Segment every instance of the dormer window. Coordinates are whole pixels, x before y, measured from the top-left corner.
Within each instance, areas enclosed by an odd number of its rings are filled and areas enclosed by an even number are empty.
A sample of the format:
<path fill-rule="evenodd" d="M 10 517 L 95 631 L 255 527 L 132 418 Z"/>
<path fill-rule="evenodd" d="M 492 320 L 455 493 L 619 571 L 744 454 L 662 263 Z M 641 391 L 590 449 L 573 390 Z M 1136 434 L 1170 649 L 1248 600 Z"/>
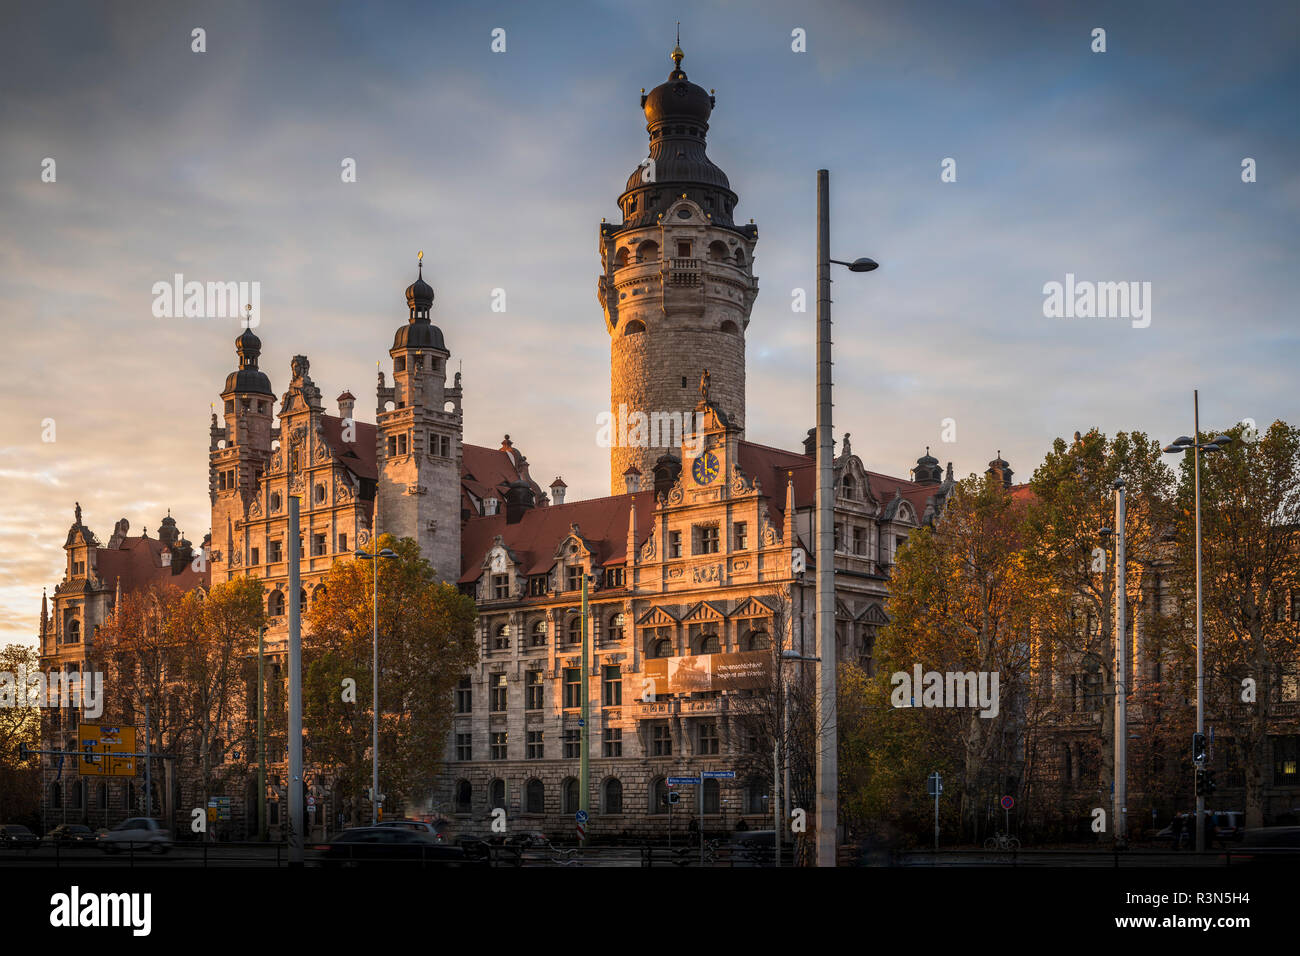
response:
<path fill-rule="evenodd" d="M 493 598 L 497 600 L 502 600 L 509 597 L 509 574 L 497 574 L 492 576 Z"/>
<path fill-rule="evenodd" d="M 583 567 L 580 565 L 571 565 L 566 568 L 566 590 L 572 591 L 581 589 L 582 583 Z"/>

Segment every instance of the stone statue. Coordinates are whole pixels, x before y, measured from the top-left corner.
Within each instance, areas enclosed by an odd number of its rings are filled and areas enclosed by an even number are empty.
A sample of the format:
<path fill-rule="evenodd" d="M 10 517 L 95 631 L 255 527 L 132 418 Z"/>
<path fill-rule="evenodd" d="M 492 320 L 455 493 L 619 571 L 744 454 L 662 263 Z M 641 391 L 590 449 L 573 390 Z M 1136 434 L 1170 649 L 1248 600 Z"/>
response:
<path fill-rule="evenodd" d="M 704 402 L 708 402 L 710 383 L 710 374 L 707 368 L 703 370 L 700 382 L 699 389 L 701 397 Z"/>
<path fill-rule="evenodd" d="M 82 510 L 79 502 L 75 502 L 75 524 L 79 526 L 82 522 Z"/>

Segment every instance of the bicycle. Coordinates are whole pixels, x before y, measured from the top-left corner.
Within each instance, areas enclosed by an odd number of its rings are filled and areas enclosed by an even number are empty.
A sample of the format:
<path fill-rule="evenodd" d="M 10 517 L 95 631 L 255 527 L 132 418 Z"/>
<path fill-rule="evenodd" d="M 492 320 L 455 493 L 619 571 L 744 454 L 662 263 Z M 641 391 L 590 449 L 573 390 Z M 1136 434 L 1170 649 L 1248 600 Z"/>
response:
<path fill-rule="evenodd" d="M 1016 837 L 999 832 L 994 836 L 989 838 L 984 842 L 984 850 L 1005 851 L 1015 851 L 1020 849 L 1021 845 L 1020 841 Z"/>

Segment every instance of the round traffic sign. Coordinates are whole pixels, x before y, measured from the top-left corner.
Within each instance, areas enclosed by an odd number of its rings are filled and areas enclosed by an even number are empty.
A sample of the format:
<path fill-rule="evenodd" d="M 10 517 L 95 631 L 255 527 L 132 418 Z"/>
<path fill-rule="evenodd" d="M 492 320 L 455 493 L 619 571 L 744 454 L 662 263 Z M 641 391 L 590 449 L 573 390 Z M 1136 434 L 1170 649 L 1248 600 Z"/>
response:
<path fill-rule="evenodd" d="M 586 823 L 589 817 L 587 811 L 579 809 L 574 816 L 578 823 Z"/>
<path fill-rule="evenodd" d="M 1001 798 L 1000 803 L 1001 807 L 1005 810 L 1009 810 L 1013 808 L 1015 803 L 1014 799 L 1009 795 L 1005 795 Z"/>

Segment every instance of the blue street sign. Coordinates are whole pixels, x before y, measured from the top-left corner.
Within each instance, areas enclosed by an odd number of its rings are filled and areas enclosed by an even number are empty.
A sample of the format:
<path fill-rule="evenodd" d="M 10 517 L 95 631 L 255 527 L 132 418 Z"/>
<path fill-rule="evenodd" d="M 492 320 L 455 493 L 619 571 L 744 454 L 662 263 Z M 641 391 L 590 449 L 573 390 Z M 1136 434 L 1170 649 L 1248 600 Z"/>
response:
<path fill-rule="evenodd" d="M 575 813 L 575 818 L 578 823 L 586 823 L 589 817 L 587 812 L 580 809 Z"/>
<path fill-rule="evenodd" d="M 669 785 L 683 785 L 700 784 L 700 777 L 669 777 L 667 781 Z"/>
<path fill-rule="evenodd" d="M 585 726 L 585 720 L 579 717 L 578 722 L 578 726 L 581 727 Z"/>
<path fill-rule="evenodd" d="M 734 771 L 704 771 L 702 776 L 707 779 L 734 779 L 736 775 Z"/>

